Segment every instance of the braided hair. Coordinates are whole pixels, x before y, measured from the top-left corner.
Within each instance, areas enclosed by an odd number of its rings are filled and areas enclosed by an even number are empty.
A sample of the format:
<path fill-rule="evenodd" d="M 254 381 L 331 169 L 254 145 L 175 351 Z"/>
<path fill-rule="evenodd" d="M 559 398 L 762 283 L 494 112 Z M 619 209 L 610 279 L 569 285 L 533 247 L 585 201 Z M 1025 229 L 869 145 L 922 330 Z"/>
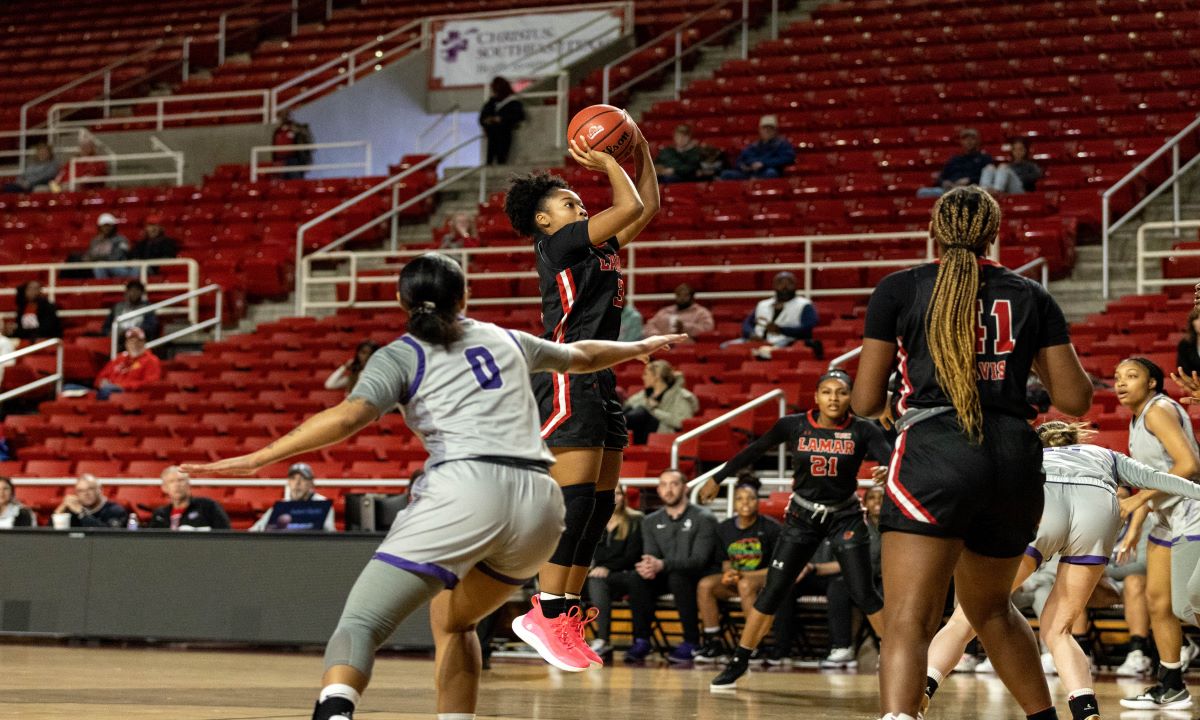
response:
<path fill-rule="evenodd" d="M 982 409 L 977 382 L 978 373 L 975 354 L 977 326 L 976 306 L 980 283 L 978 259 L 997 238 L 1001 214 L 1000 207 L 992 196 L 976 186 L 954 188 L 942 196 L 934 206 L 930 229 L 941 250 L 941 260 L 926 315 L 926 333 L 939 384 L 956 410 L 961 427 L 975 444 L 982 441 Z"/>

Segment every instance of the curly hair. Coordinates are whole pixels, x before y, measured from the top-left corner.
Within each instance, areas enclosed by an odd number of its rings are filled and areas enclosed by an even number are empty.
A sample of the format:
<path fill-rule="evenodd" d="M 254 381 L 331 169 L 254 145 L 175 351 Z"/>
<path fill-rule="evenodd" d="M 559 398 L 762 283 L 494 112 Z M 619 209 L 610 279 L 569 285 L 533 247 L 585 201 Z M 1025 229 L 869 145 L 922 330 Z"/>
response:
<path fill-rule="evenodd" d="M 524 175 L 513 175 L 505 199 L 505 211 L 514 230 L 524 237 L 532 237 L 539 232 L 534 217 L 540 209 L 545 198 L 553 190 L 571 188 L 564 179 L 546 172 L 537 172 Z"/>

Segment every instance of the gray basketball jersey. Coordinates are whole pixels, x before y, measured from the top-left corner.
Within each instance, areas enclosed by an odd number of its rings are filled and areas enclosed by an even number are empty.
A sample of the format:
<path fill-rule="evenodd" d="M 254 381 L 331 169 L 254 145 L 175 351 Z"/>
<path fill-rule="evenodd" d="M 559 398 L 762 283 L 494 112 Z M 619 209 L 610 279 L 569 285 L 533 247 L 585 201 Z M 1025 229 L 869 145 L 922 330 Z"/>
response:
<path fill-rule="evenodd" d="M 1141 414 L 1131 421 L 1129 435 L 1129 454 L 1132 458 L 1140 461 L 1161 472 L 1168 472 L 1175 462 L 1159 440 L 1145 425 L 1145 417 L 1150 407 L 1156 404 L 1162 405 L 1177 419 L 1193 452 L 1200 453 L 1190 420 L 1185 410 L 1179 403 L 1164 395 L 1160 394 L 1151 399 Z M 1165 509 L 1179 502 L 1179 497 L 1158 498 L 1151 503 L 1154 509 Z"/>
<path fill-rule="evenodd" d="M 523 332 L 505 330 L 495 325 L 462 319 L 463 337 L 448 348 L 429 344 L 406 334 L 371 356 L 350 396 L 363 399 L 384 413 L 399 404 L 409 427 L 424 442 L 431 466 L 449 460 L 486 456 L 497 456 L 551 463 L 554 459 L 541 438 L 539 413 L 530 385 L 529 373 L 541 371 L 566 372 L 570 363 L 570 350 L 565 346 L 545 341 Z"/>
<path fill-rule="evenodd" d="M 1156 470 L 1148 465 L 1111 450 L 1094 445 L 1079 444 L 1068 446 L 1043 449 L 1043 465 L 1047 478 L 1047 482 L 1074 485 L 1087 485 L 1105 488 L 1114 494 L 1119 483 L 1130 487 L 1160 490 L 1174 496 L 1200 499 L 1200 485 L 1189 480 Z"/>

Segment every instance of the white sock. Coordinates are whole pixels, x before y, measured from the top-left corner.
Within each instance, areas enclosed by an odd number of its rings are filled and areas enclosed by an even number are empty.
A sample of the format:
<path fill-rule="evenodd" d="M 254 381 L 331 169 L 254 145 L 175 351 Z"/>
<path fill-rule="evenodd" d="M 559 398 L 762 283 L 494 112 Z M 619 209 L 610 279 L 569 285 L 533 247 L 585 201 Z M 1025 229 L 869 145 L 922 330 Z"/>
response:
<path fill-rule="evenodd" d="M 714 627 L 704 627 L 703 630 L 704 634 L 713 635 L 718 634 L 720 630 L 719 626 Z"/>
<path fill-rule="evenodd" d="M 544 600 L 553 600 L 562 599 L 566 596 L 543 592 L 539 592 L 539 599 Z"/>
<path fill-rule="evenodd" d="M 1168 670 L 1182 668 L 1182 661 L 1172 662 L 1160 661 L 1160 665 Z"/>
<path fill-rule="evenodd" d="M 902 714 L 892 714 L 890 713 L 886 715 L 880 720 L 917 720 L 909 715 L 901 713 Z"/>
<path fill-rule="evenodd" d="M 1073 700 L 1080 696 L 1085 695 L 1095 695 L 1095 691 L 1091 688 L 1081 688 L 1070 693 L 1068 697 L 1069 700 Z"/>
<path fill-rule="evenodd" d="M 475 720 L 475 713 L 438 713 L 437 716 L 438 720 Z"/>
<path fill-rule="evenodd" d="M 353 705 L 357 706 L 361 699 L 361 694 L 352 687 L 345 684 L 331 684 L 324 687 L 320 692 L 318 702 L 322 702 L 331 697 L 340 697 L 349 700 Z"/>
<path fill-rule="evenodd" d="M 571 593 L 567 592 L 564 597 L 568 600 L 581 600 L 581 595 L 579 594 Z M 453 720 L 462 720 L 460 719 L 450 719 Z"/>
<path fill-rule="evenodd" d="M 927 677 L 932 678 L 937 685 L 941 685 L 944 680 L 944 676 L 941 672 L 936 669 L 932 667 L 927 667 Z"/>

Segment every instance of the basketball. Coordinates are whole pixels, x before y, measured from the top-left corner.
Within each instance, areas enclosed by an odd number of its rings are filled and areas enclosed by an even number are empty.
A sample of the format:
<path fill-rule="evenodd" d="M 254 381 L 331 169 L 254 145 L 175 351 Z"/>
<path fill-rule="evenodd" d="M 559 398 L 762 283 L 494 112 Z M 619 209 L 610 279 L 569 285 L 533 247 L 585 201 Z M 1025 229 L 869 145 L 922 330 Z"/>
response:
<path fill-rule="evenodd" d="M 620 162 L 624 162 L 629 156 L 634 146 L 634 129 L 635 125 L 624 110 L 610 105 L 596 104 L 583 109 L 575 115 L 569 123 L 567 137 L 585 141 L 590 147 L 610 154 Z"/>

